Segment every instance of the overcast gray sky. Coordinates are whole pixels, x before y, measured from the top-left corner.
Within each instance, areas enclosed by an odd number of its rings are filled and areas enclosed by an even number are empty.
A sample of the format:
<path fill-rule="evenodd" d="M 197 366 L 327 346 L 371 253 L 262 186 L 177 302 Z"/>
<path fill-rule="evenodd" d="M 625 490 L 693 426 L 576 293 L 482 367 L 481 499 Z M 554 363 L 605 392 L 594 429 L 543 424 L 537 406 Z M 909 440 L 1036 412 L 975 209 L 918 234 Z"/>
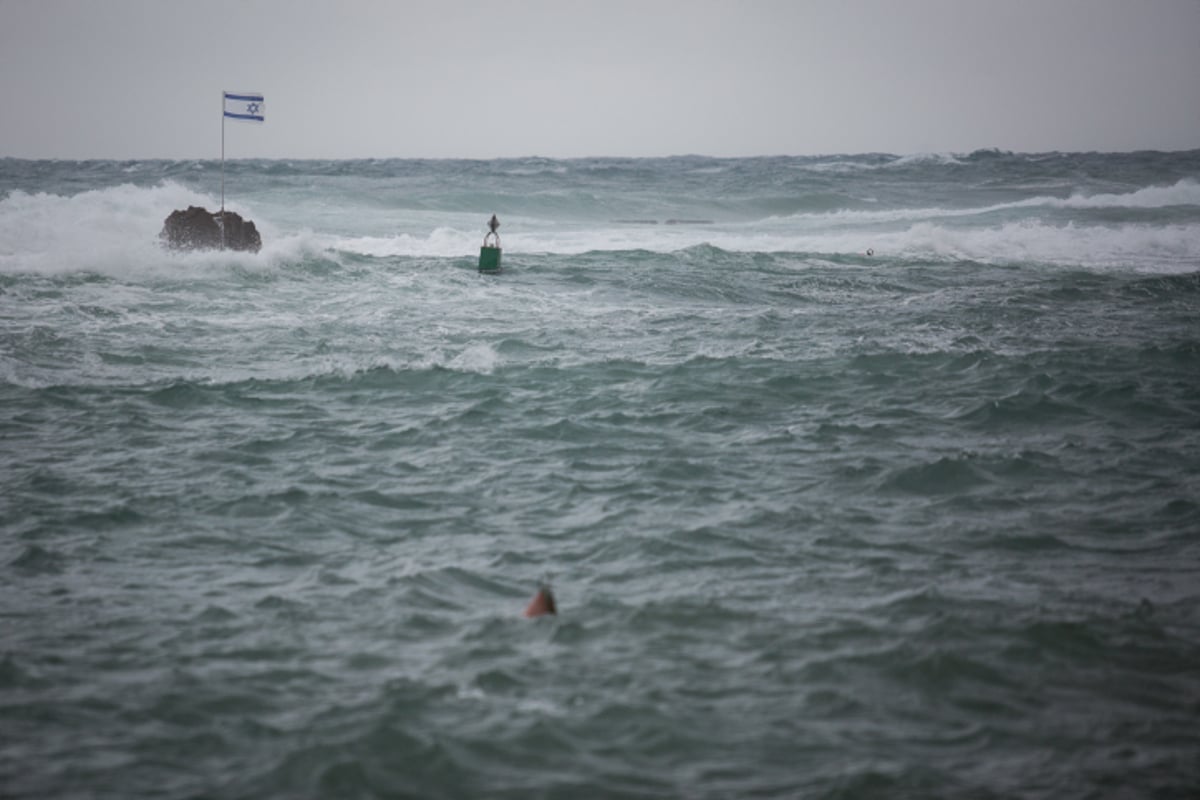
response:
<path fill-rule="evenodd" d="M 212 158 L 220 155 L 221 90 L 254 90 L 266 95 L 265 125 L 228 124 L 226 156 L 287 158 L 716 155 L 965 152 L 986 146 L 1018 151 L 1200 148 L 1200 0 L 597 0 L 383 1 L 353 0 L 0 0 L 0 156 L 35 158 Z"/>

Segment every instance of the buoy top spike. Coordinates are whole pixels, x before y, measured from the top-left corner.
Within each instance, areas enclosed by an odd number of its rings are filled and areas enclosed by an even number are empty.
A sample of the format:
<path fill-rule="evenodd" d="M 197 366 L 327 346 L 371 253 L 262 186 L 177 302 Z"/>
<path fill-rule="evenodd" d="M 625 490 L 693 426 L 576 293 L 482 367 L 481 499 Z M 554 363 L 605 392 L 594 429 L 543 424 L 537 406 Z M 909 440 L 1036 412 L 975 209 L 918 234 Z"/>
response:
<path fill-rule="evenodd" d="M 498 271 L 499 266 L 498 261 L 500 244 L 500 240 L 497 232 L 500 222 L 494 213 L 488 223 L 489 233 L 485 234 L 483 245 L 484 248 L 494 248 L 489 253 L 495 256 L 496 262 L 487 268 L 493 271 Z M 481 250 L 481 270 L 485 268 L 482 259 L 484 254 Z"/>

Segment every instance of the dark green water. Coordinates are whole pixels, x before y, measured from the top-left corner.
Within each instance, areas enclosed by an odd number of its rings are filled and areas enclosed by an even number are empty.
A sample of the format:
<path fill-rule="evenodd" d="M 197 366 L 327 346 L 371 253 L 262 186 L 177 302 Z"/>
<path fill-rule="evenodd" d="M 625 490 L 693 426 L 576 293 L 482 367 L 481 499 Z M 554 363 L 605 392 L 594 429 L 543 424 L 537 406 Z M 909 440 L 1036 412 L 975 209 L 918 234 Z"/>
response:
<path fill-rule="evenodd" d="M 1197 154 L 1046 155 L 976 154 L 969 157 L 523 162 L 245 162 L 232 170 L 234 207 L 256 219 L 267 243 L 261 255 L 161 253 L 153 239 L 169 208 L 213 201 L 213 164 L 0 162 L 0 796 L 16 798 L 867 797 L 1194 798 L 1200 781 L 1200 196 Z M 506 273 L 478 276 L 473 257 L 491 212 L 501 215 Z M 560 615 L 528 621 L 520 613 L 542 579 L 554 584 Z"/>

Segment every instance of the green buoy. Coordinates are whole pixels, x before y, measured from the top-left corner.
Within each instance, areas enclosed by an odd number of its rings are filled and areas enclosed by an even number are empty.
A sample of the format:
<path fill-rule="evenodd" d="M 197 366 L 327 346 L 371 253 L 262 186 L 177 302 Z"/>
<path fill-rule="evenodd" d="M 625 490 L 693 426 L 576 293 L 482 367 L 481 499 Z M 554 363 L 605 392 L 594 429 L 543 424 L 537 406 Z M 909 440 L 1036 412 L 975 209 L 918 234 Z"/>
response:
<path fill-rule="evenodd" d="M 480 250 L 480 255 L 478 271 L 482 273 L 493 274 L 501 272 L 501 249 L 499 237 L 496 231 L 500 224 L 494 213 L 489 222 L 490 233 L 486 234 Z"/>

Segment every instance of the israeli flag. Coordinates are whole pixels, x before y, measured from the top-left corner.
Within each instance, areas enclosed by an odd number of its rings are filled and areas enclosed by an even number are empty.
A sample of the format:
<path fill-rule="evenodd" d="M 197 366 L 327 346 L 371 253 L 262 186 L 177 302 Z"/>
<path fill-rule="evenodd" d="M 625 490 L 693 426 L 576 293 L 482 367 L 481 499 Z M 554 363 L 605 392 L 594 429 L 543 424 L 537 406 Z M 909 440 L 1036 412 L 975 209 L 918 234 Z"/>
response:
<path fill-rule="evenodd" d="M 240 121 L 257 122 L 264 122 L 265 106 L 263 95 L 256 93 L 240 93 L 224 92 L 224 117 Z"/>

